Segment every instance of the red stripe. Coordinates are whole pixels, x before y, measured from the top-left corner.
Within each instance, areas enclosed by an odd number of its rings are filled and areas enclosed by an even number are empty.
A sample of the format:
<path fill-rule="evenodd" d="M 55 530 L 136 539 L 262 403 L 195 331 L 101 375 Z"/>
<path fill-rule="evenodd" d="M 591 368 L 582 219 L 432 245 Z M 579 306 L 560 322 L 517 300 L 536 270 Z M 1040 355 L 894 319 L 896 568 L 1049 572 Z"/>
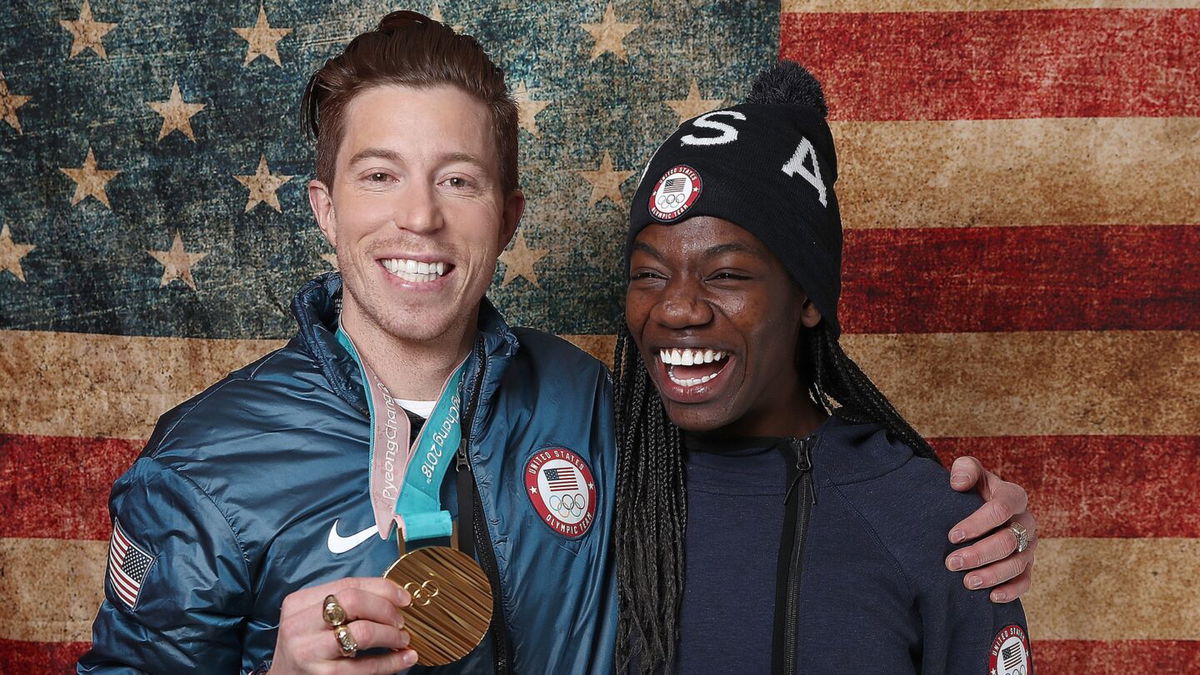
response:
<path fill-rule="evenodd" d="M 1200 464 L 1200 436 L 1045 436 L 1037 437 L 941 438 L 930 440 L 948 466 L 954 457 L 973 454 L 992 472 L 1025 488 L 1030 496 L 1030 510 L 1038 516 L 1040 537 L 1200 537 L 1200 491 L 1196 490 L 1195 470 Z"/>
<path fill-rule="evenodd" d="M 126 603 L 129 607 L 133 607 L 136 603 L 137 597 L 137 591 L 128 589 L 123 586 L 114 583 L 114 590 L 120 599 Z"/>
<path fill-rule="evenodd" d="M 112 484 L 132 463 L 143 445 L 140 441 L 42 436 L 0 435 L 0 511 L 6 515 L 0 522 L 0 537 L 54 538 L 104 540 L 109 538 L 112 524 L 107 512 L 107 500 Z"/>
<path fill-rule="evenodd" d="M 1055 675 L 1069 673 L 1086 673 L 1098 675 L 1125 675 L 1129 673 L 1177 673 L 1200 672 L 1200 641 L 1158 640 L 1094 641 L 1072 640 L 1034 640 L 1032 647 L 1036 674 L 1041 675 Z M 0 639 L 0 660 L 5 672 L 37 674 L 46 673 L 62 673 L 72 670 L 76 661 L 89 647 L 90 643 L 58 643 L 30 642 Z"/>
<path fill-rule="evenodd" d="M 1069 10 L 1015 11 L 858 13 L 790 13 L 781 15 L 781 55 L 810 67 L 824 85 L 832 118 L 858 120 L 973 119 L 1048 117 L 1155 117 L 1200 115 L 1200 63 L 1193 48 L 1200 40 L 1200 10 Z"/>
<path fill-rule="evenodd" d="M 844 288 L 840 308 L 844 330 L 857 333 L 897 333 L 1062 330 L 1200 330 L 1200 226 L 1033 226 L 1005 227 L 847 230 L 845 240 Z"/>
<path fill-rule="evenodd" d="M 122 570 L 119 563 L 113 561 L 110 557 L 110 576 L 114 589 L 122 599 L 132 606 L 136 601 L 137 595 L 140 589 L 140 585 L 135 582 L 131 577 Z"/>
<path fill-rule="evenodd" d="M 90 643 L 60 643 L 32 642 L 4 639 L 0 638 L 0 672 L 39 675 L 45 673 L 56 673 L 75 672 L 75 662 L 90 648 Z"/>
<path fill-rule="evenodd" d="M 1194 470 L 1200 463 L 1200 436 L 1039 436 L 1035 437 L 939 438 L 932 441 L 945 459 L 968 454 L 979 457 L 990 470 L 1027 488 L 1040 523 L 1042 537 L 1200 537 L 1200 491 L 1194 490 Z M 0 436 L 0 502 L 7 517 L 0 519 L 0 536 L 75 539 L 104 539 L 111 527 L 105 503 L 110 484 L 129 464 L 142 444 L 136 441 Z M 59 465 L 80 463 L 52 453 L 70 447 L 69 458 L 88 457 L 85 483 L 65 479 L 73 474 Z M 48 474 L 64 478 L 56 482 L 15 461 L 14 455 L 62 457 L 58 464 L 32 461 Z M 42 480 L 36 491 L 28 488 L 31 480 Z M 103 457 L 112 463 L 104 467 Z"/>
<path fill-rule="evenodd" d="M 129 542 L 117 520 L 114 521 L 113 539 L 115 543 L 114 550 L 118 555 L 118 562 L 123 562 L 129 546 Z"/>
<path fill-rule="evenodd" d="M 1034 640 L 1033 646 L 1034 672 L 1038 675 L 1052 675 L 1072 673 L 1083 673 L 1101 675 L 1126 675 L 1130 673 L 1200 673 L 1200 641 L 1164 640 L 1089 641 L 1079 640 Z"/>
<path fill-rule="evenodd" d="M 122 573 L 117 565 L 110 560 L 109 571 L 110 569 L 109 579 L 115 592 L 128 604 L 132 606 L 136 597 L 136 590 L 131 586 L 132 582 Z"/>
<path fill-rule="evenodd" d="M 109 575 L 113 588 L 117 595 L 128 605 L 132 607 L 136 604 L 137 598 L 140 588 L 134 584 L 132 580 L 117 567 L 111 567 L 113 573 Z"/>

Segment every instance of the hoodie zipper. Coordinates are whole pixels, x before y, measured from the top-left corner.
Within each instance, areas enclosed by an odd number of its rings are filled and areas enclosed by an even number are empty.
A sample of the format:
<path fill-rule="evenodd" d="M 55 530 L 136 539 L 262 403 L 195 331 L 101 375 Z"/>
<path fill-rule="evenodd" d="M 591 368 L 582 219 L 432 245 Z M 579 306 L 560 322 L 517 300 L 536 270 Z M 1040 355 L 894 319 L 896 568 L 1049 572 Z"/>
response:
<path fill-rule="evenodd" d="M 487 357 L 481 340 L 476 343 L 476 354 L 479 365 L 478 372 L 469 407 L 464 411 L 462 436 L 456 459 L 456 467 L 458 472 L 460 503 L 460 521 L 463 507 L 461 496 L 465 493 L 463 480 L 468 481 L 472 495 L 472 524 L 475 552 L 488 578 L 492 590 L 493 606 L 493 620 L 489 630 L 493 635 L 494 657 L 494 671 L 499 675 L 510 673 L 512 660 L 510 632 L 504 614 L 498 566 L 483 510 L 482 500 L 470 461 L 468 447 L 472 421 L 477 410 L 487 364 Z"/>
<path fill-rule="evenodd" d="M 802 571 L 804 550 L 811 509 L 815 502 L 812 474 L 811 451 L 814 440 L 810 437 L 802 439 L 790 439 L 789 444 L 794 455 L 795 476 L 785 499 L 785 507 L 788 511 L 785 520 L 794 523 L 788 532 L 786 527 L 781 545 L 789 547 L 785 555 L 780 556 L 780 569 L 777 579 L 777 602 L 783 605 L 776 610 L 777 617 L 782 617 L 782 634 L 776 633 L 776 662 L 781 672 L 793 675 L 798 672 L 797 662 L 800 584 Z M 795 487 L 799 487 L 799 493 L 795 493 Z"/>

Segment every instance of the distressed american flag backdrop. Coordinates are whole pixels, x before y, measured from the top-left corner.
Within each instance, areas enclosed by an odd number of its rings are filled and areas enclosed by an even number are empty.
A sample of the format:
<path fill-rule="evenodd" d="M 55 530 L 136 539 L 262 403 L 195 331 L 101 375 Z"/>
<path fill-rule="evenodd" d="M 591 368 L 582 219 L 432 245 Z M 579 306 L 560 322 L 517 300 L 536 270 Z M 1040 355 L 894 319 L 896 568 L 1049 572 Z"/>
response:
<path fill-rule="evenodd" d="M 972 453 L 1029 489 L 1042 525 L 1036 588 L 1026 600 L 1040 673 L 1200 672 L 1200 395 L 1200 8 L 1194 0 L 793 0 L 780 4 L 709 1 L 410 3 L 478 37 L 505 69 L 521 106 L 522 181 L 532 201 L 512 249 L 503 254 L 491 295 L 514 323 L 545 327 L 608 359 L 620 305 L 616 268 L 628 199 L 652 147 L 682 119 L 739 99 L 752 76 L 779 55 L 805 62 L 825 84 L 841 163 L 839 197 L 847 230 L 843 319 L 846 347 L 945 456 Z M 312 174 L 312 150 L 298 132 L 298 101 L 308 74 L 396 4 L 368 0 L 284 0 L 172 3 L 119 0 L 5 0 L 0 17 L 0 503 L 0 594 L 10 611 L 0 626 L 0 672 L 61 672 L 85 649 L 101 594 L 112 526 L 104 505 L 111 482 L 133 461 L 159 413 L 284 340 L 292 330 L 286 307 L 299 283 L 330 268 L 331 252 L 312 223 L 303 189 Z"/>

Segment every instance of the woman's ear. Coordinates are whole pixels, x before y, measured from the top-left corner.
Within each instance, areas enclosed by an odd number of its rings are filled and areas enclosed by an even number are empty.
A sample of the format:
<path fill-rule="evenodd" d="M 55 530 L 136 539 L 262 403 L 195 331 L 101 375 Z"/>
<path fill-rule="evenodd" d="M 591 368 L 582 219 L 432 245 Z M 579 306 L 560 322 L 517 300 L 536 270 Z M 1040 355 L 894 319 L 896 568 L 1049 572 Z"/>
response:
<path fill-rule="evenodd" d="M 802 323 L 805 327 L 812 328 L 816 326 L 821 320 L 821 313 L 810 298 L 806 298 L 802 306 L 801 313 L 801 319 Z"/>

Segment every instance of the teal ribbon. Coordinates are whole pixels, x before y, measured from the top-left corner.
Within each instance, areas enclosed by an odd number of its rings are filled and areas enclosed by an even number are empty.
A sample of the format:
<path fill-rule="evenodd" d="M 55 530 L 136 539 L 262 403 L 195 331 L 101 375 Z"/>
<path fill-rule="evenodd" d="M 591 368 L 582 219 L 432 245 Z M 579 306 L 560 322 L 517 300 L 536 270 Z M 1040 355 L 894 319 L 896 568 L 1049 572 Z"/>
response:
<path fill-rule="evenodd" d="M 459 389 L 465 368 L 465 361 L 456 370 L 447 383 L 433 411 L 423 427 L 414 445 L 415 450 L 408 465 L 405 481 L 396 504 L 395 512 L 403 519 L 405 541 L 409 542 L 436 537 L 449 537 L 452 533 L 452 520 L 449 512 L 441 508 L 440 487 L 461 440 L 461 400 Z"/>
<path fill-rule="evenodd" d="M 403 537 L 406 543 L 435 538 L 451 537 L 453 530 L 453 522 L 449 512 L 441 507 L 440 487 L 461 441 L 461 397 L 459 392 L 466 367 L 465 359 L 447 381 L 432 412 L 410 449 L 403 472 L 404 478 L 394 504 L 394 512 L 403 526 Z M 378 428 L 385 420 L 378 414 L 376 402 L 377 397 L 390 407 L 395 401 L 356 349 L 351 339 L 339 325 L 335 336 L 359 364 L 367 394 L 368 409 L 373 425 Z M 377 505 L 376 484 L 376 446 L 379 439 L 386 436 L 373 428 L 370 446 L 370 464 L 373 508 L 387 508 Z M 376 510 L 377 523 L 388 519 Z M 388 536 L 381 523 L 381 536 Z M 404 430 L 408 428 L 405 418 Z"/>

